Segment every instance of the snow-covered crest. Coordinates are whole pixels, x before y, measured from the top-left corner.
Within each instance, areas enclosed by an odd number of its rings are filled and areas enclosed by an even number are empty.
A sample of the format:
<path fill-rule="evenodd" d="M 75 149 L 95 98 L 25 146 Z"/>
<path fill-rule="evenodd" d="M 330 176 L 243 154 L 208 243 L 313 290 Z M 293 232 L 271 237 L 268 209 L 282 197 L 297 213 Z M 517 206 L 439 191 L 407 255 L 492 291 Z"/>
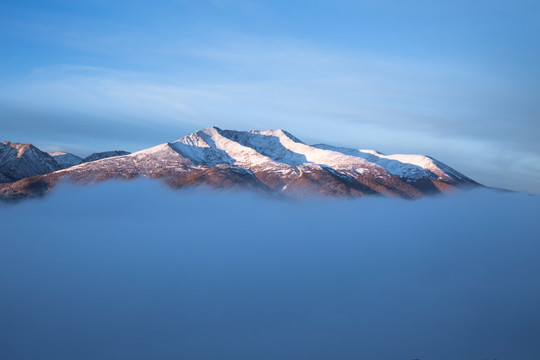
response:
<path fill-rule="evenodd" d="M 339 147 L 324 144 L 312 145 L 307 145 L 286 131 L 279 129 L 259 131 L 247 131 L 225 130 L 215 127 L 210 127 L 185 136 L 172 144 L 177 151 L 197 164 L 213 166 L 218 164 L 235 165 L 245 167 L 265 165 L 270 166 L 287 166 L 292 167 L 316 165 L 339 169 L 351 169 L 363 174 L 365 170 L 385 173 L 409 179 L 431 178 L 447 180 L 453 178 L 464 179 L 468 178 L 451 168 L 427 156 L 419 155 L 385 155 L 373 150 L 363 150 Z"/>

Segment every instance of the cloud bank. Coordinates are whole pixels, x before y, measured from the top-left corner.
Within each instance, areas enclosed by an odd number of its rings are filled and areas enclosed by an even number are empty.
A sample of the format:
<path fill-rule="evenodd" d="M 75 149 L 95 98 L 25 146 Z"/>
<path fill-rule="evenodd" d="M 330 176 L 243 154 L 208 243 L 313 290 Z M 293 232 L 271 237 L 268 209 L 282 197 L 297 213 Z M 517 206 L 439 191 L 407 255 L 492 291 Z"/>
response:
<path fill-rule="evenodd" d="M 540 271 L 538 234 L 540 230 L 536 217 L 540 206 L 538 197 L 477 191 L 456 196 L 409 201 L 378 198 L 338 200 L 281 201 L 235 192 L 171 191 L 154 182 L 134 181 L 120 184 L 110 182 L 87 188 L 61 187 L 46 199 L 0 206 L 1 231 L 0 244 L 0 354 L 1 358 L 108 359 L 234 358 L 239 359 L 359 359 L 537 359 L 540 355 L 537 336 L 540 331 L 540 288 L 537 281 Z"/>

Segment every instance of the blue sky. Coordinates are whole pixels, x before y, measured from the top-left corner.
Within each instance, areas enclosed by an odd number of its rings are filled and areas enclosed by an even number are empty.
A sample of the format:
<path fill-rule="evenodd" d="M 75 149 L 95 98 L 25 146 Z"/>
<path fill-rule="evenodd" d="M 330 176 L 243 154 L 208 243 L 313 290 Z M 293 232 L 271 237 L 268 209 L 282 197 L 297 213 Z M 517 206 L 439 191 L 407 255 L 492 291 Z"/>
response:
<path fill-rule="evenodd" d="M 82 155 L 101 150 L 120 148 L 133 151 L 177 138 L 210 125 L 241 130 L 283 128 L 309 143 L 323 142 L 359 148 L 373 148 L 385 153 L 421 153 L 431 155 L 485 184 L 536 193 L 540 193 L 540 5 L 533 1 L 286 1 L 215 0 L 211 1 L 3 1 L 0 5 L 0 133 L 2 140 L 31 142 L 47 150 L 66 150 Z"/>

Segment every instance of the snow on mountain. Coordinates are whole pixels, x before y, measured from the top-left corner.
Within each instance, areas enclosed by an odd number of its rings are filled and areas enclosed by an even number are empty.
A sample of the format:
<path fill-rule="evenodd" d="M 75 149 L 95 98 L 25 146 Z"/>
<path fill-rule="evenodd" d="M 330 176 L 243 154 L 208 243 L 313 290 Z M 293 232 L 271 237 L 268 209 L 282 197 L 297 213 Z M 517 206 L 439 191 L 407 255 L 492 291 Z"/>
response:
<path fill-rule="evenodd" d="M 42 181 L 35 192 L 46 192 L 60 179 L 81 183 L 100 181 L 113 178 L 130 178 L 139 177 L 162 178 L 173 187 L 204 185 L 215 187 L 235 187 L 250 188 L 273 193 L 281 193 L 293 196 L 319 194 L 334 196 L 344 196 L 385 195 L 412 198 L 480 185 L 452 168 L 428 156 L 416 155 L 387 155 L 371 150 L 360 150 L 320 144 L 309 146 L 284 130 L 248 131 L 222 130 L 216 127 L 210 127 L 183 137 L 171 143 L 166 143 L 130 154 L 118 151 L 94 154 L 87 158 L 81 163 L 41 177 L 30 182 L 16 183 L 0 188 L 0 196 L 24 196 L 35 181 Z"/>
<path fill-rule="evenodd" d="M 371 150 L 361 150 L 338 147 L 322 144 L 310 146 L 283 130 L 247 131 L 222 130 L 215 127 L 210 127 L 184 137 L 173 143 L 176 149 L 183 155 L 198 164 L 212 165 L 221 164 L 235 165 L 249 168 L 256 165 L 265 164 L 269 166 L 281 166 L 285 165 L 291 167 L 315 165 L 331 167 L 335 169 L 348 169 L 353 170 L 361 174 L 366 170 L 380 175 L 387 174 L 397 175 L 402 178 L 414 180 L 425 178 L 446 180 L 459 179 L 470 179 L 449 167 L 429 157 L 420 155 L 387 155 Z"/>
<path fill-rule="evenodd" d="M 30 144 L 12 143 L 8 141 L 3 141 L 0 145 L 0 182 L 4 182 L 13 181 L 37 175 L 46 174 L 60 169 L 60 167 L 50 155 L 42 151 Z"/>
<path fill-rule="evenodd" d="M 108 178 L 115 177 L 119 178 L 126 177 L 131 177 L 139 175 L 150 177 L 155 174 L 159 174 L 159 177 L 165 176 L 170 173 L 182 167 L 183 163 L 190 162 L 182 157 L 167 143 L 130 154 L 112 156 L 81 163 L 72 167 L 59 171 L 50 175 L 68 175 L 82 181 L 87 182 L 95 181 L 104 176 Z M 119 152 L 117 151 L 111 152 L 109 154 Z"/>
<path fill-rule="evenodd" d="M 374 150 L 352 149 L 348 148 L 336 147 L 324 144 L 319 144 L 315 146 L 316 148 L 338 152 L 350 156 L 362 158 L 371 163 L 379 165 L 389 173 L 407 179 L 419 179 L 423 178 L 440 179 L 450 179 L 450 174 L 459 178 L 466 178 L 462 174 L 441 163 L 437 162 L 433 159 L 427 156 L 419 155 L 407 155 L 401 154 L 389 155 L 385 155 Z"/>
<path fill-rule="evenodd" d="M 80 164 L 83 160 L 83 159 L 73 154 L 61 151 L 56 151 L 58 152 L 53 152 L 49 153 L 54 159 L 62 169 L 65 168 Z"/>
<path fill-rule="evenodd" d="M 254 148 L 244 141 L 241 141 L 249 138 L 246 132 L 224 131 L 214 127 L 210 127 L 182 138 L 176 141 L 172 144 L 177 151 L 197 164 L 206 165 L 216 165 L 220 164 L 229 165 L 234 165 L 246 168 L 264 164 L 268 166 L 280 166 L 272 158 Z M 239 135 L 235 139 L 234 134 Z"/>

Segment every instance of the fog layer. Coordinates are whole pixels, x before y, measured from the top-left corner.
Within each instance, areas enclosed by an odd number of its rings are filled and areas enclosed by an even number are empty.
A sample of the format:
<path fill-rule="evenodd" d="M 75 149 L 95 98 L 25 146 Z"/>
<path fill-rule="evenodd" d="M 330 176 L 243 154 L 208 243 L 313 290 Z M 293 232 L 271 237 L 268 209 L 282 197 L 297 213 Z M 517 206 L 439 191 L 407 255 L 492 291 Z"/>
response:
<path fill-rule="evenodd" d="M 49 197 L 13 205 L 0 204 L 0 359 L 7 359 L 361 359 L 540 359 L 540 242 L 540 198 L 517 194 L 475 192 L 440 198 L 411 201 L 381 199 L 281 201 L 248 194 L 195 191 L 170 191 L 153 182 L 136 181 L 119 184 L 113 182 L 85 188 L 61 187 Z"/>

